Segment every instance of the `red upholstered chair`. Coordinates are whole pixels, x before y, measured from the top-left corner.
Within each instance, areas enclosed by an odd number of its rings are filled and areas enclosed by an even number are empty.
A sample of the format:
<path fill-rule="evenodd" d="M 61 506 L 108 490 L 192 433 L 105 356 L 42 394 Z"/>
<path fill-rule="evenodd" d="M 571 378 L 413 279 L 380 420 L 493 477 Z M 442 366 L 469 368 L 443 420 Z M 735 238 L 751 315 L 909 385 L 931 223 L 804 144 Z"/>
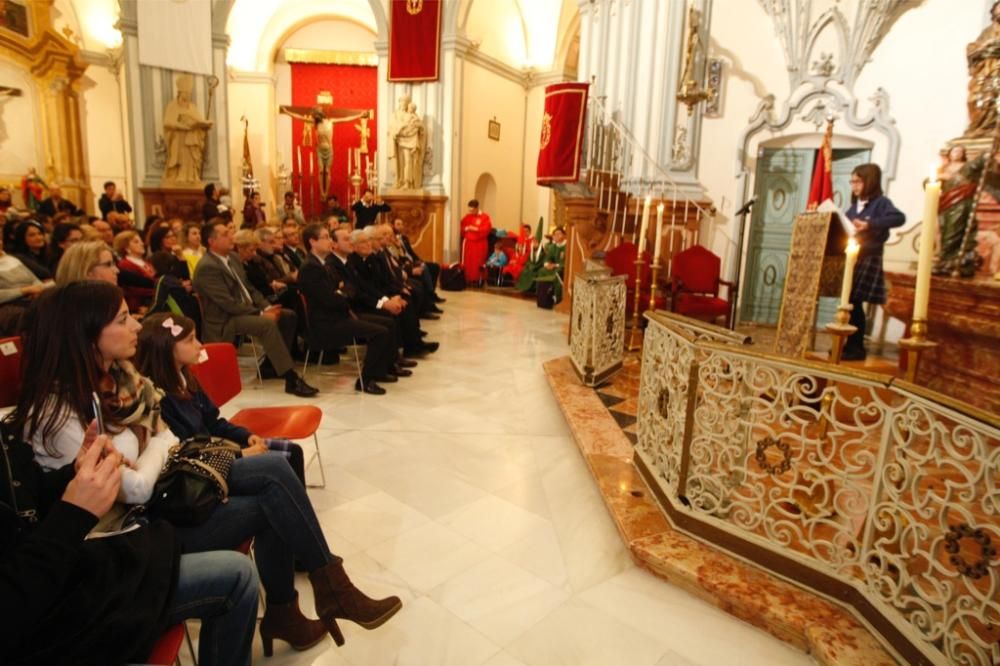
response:
<path fill-rule="evenodd" d="M 152 651 L 145 663 L 156 666 L 172 666 L 175 664 L 180 664 L 179 655 L 180 651 L 185 639 L 185 625 L 181 623 L 172 626 L 165 631 L 154 646 Z"/>
<path fill-rule="evenodd" d="M 625 275 L 627 292 L 626 311 L 631 317 L 635 296 L 636 270 L 635 264 L 637 253 L 637 247 L 628 241 L 623 243 L 606 253 L 604 261 L 606 266 L 611 269 L 613 275 Z M 641 268 L 640 297 L 640 314 L 648 309 L 651 289 L 651 273 L 648 252 L 643 252 L 643 258 L 644 262 Z M 657 309 L 664 309 L 666 305 L 666 297 L 658 292 L 654 303 Z"/>
<path fill-rule="evenodd" d="M 325 488 L 325 478 L 318 440 L 317 431 L 322 419 L 322 411 L 313 405 L 247 408 L 240 410 L 228 420 L 232 423 L 241 426 L 264 438 L 281 438 L 293 440 L 301 440 L 313 437 L 315 452 L 308 462 L 306 468 L 316 459 L 320 466 L 321 483 L 310 487 Z M 209 357 L 206 361 L 192 368 L 195 376 L 204 391 L 217 406 L 221 407 L 241 392 L 242 387 L 235 347 L 228 343 L 206 343 L 204 347 Z"/>
<path fill-rule="evenodd" d="M 19 395 L 22 380 L 21 365 L 23 348 L 20 337 L 0 338 L 0 409 L 16 405 Z"/>
<path fill-rule="evenodd" d="M 721 259 L 701 245 L 695 245 L 673 256 L 671 289 L 672 295 L 671 310 L 683 315 L 715 323 L 719 317 L 725 317 L 726 326 L 730 326 L 733 284 L 720 279 Z M 727 285 L 727 299 L 719 297 L 720 285 Z"/>

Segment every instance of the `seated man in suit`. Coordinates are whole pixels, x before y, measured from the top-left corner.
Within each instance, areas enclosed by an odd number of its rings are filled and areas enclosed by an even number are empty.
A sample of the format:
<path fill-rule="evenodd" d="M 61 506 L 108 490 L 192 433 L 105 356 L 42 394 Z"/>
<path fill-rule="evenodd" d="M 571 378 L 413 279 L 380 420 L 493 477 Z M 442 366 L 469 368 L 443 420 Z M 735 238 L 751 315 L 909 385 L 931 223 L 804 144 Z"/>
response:
<path fill-rule="evenodd" d="M 408 301 L 416 307 L 420 318 L 425 319 L 437 319 L 440 312 L 421 279 L 413 274 L 413 267 L 409 259 L 404 253 L 391 223 L 377 225 L 375 233 L 376 241 L 380 249 L 379 254 L 391 280 L 402 285 Z"/>
<path fill-rule="evenodd" d="M 353 312 L 346 290 L 347 286 L 329 266 L 328 261 L 333 251 L 333 243 L 329 232 L 324 225 L 316 223 L 305 226 L 302 233 L 303 244 L 310 250 L 299 271 L 299 288 L 306 298 L 310 321 L 310 346 L 330 350 L 362 340 L 366 343 L 367 349 L 361 375 L 355 385 L 356 390 L 380 396 L 387 391 L 375 382 L 396 382 L 399 375 L 395 371 L 394 333 L 389 327 L 371 319 L 363 319 Z"/>
<path fill-rule="evenodd" d="M 435 342 L 425 342 L 420 327 L 417 309 L 408 303 L 398 284 L 393 282 L 387 274 L 384 261 L 375 255 L 370 228 L 351 231 L 349 243 L 355 252 L 347 259 L 347 264 L 354 272 L 367 292 L 375 295 L 378 303 L 386 303 L 375 307 L 384 312 L 388 311 L 398 322 L 405 357 L 412 358 L 422 357 L 437 350 L 439 345 Z M 338 237 L 344 232 L 338 229 Z"/>
<path fill-rule="evenodd" d="M 224 341 L 232 342 L 237 335 L 250 335 L 261 343 L 275 375 L 285 379 L 285 392 L 302 397 L 311 397 L 319 391 L 301 379 L 294 370 L 289 348 L 294 339 L 297 318 L 294 313 L 270 304 L 248 280 L 238 256 L 232 253 L 233 245 L 232 235 L 225 223 L 207 223 L 202 230 L 202 240 L 208 251 L 198 263 L 193 280 L 194 290 L 200 295 L 204 312 L 203 335 L 206 342 Z"/>
<path fill-rule="evenodd" d="M 393 229 L 403 254 L 409 261 L 413 268 L 411 273 L 422 281 L 433 306 L 431 312 L 439 313 L 443 312 L 435 305 L 446 301 L 436 293 L 436 286 L 440 270 L 440 265 L 436 263 L 423 261 L 415 251 L 408 236 L 404 232 L 404 222 L 402 218 L 396 218 L 393 222 Z"/>

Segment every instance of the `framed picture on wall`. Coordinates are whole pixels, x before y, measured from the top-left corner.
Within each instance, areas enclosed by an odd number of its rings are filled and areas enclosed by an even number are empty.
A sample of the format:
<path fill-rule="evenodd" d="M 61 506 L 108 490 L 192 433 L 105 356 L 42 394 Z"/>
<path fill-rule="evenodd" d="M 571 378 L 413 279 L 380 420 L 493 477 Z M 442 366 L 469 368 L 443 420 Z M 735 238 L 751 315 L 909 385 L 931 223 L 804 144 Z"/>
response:
<path fill-rule="evenodd" d="M 7 0 L 4 2 L 0 2 L 0 27 L 11 31 L 25 37 L 29 37 L 29 28 L 27 6 L 21 1 Z"/>
<path fill-rule="evenodd" d="M 488 131 L 488 135 L 489 139 L 496 141 L 500 141 L 500 133 L 501 125 L 495 118 L 489 121 Z"/>

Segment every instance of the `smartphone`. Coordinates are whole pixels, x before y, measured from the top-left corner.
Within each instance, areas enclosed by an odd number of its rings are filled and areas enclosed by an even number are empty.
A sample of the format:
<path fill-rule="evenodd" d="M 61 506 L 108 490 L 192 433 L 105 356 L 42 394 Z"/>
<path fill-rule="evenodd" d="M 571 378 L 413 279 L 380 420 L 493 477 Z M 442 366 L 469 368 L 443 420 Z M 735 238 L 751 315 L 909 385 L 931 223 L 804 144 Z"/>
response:
<path fill-rule="evenodd" d="M 104 420 L 99 397 L 96 391 L 92 393 L 92 400 L 94 413 L 94 417 L 96 421 L 97 429 L 97 434 L 100 435 L 105 434 L 105 427 Z"/>

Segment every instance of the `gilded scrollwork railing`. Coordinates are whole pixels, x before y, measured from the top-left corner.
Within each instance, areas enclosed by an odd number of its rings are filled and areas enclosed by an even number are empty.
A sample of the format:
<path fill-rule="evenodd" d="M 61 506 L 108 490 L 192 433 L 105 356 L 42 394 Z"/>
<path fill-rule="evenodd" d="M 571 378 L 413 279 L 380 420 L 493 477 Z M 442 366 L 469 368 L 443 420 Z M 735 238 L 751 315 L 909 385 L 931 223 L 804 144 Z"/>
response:
<path fill-rule="evenodd" d="M 1000 661 L 1000 421 L 892 378 L 756 353 L 721 331 L 714 335 L 668 314 L 651 314 L 644 347 L 639 406 L 637 461 L 676 527 L 738 553 L 848 606 L 878 634 L 902 663 L 986 665 Z"/>

